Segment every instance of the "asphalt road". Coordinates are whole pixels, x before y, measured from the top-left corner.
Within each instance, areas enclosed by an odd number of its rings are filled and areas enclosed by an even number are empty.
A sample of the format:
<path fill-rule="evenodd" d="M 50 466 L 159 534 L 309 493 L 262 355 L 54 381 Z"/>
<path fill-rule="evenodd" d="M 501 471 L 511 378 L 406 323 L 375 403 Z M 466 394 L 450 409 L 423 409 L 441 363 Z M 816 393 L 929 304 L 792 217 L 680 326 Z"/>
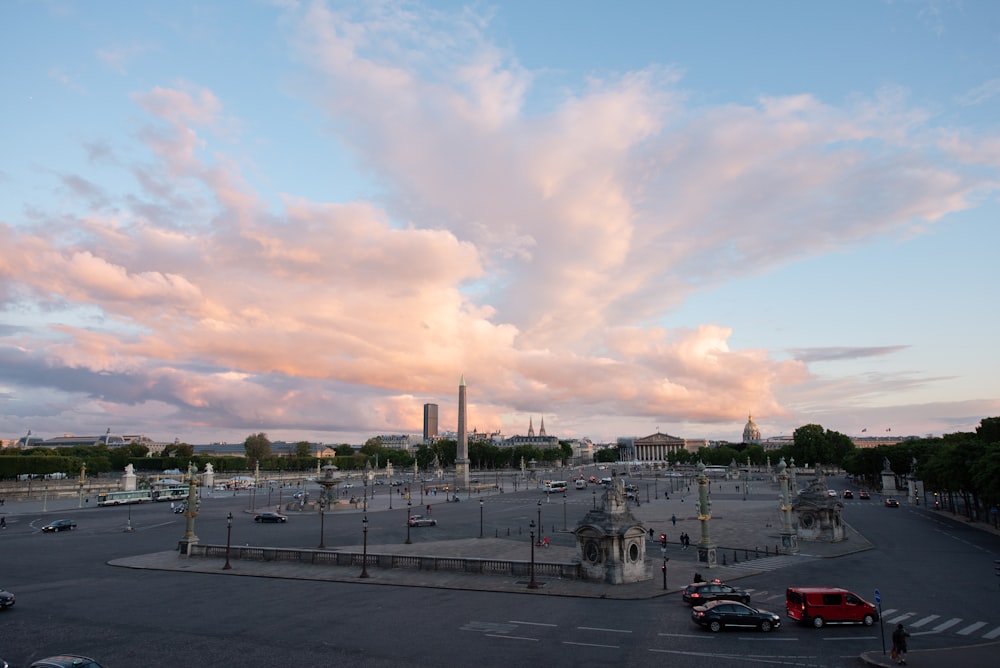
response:
<path fill-rule="evenodd" d="M 8 528 L 0 533 L 0 585 L 18 595 L 17 606 L 0 614 L 0 656 L 17 668 L 48 654 L 72 651 L 96 657 L 110 668 L 156 668 L 160 666 L 321 665 L 370 666 L 509 666 L 523 663 L 563 666 L 597 662 L 636 666 L 728 666 L 855 666 L 859 654 L 881 644 L 880 626 L 808 628 L 789 624 L 770 634 L 731 632 L 711 634 L 695 628 L 677 594 L 648 600 L 622 601 L 239 577 L 113 568 L 108 560 L 173 548 L 184 532 L 184 519 L 162 504 L 119 508 L 51 509 L 46 514 L 28 509 L 8 517 Z M 875 500 L 846 502 L 845 519 L 876 545 L 876 549 L 835 559 L 822 559 L 741 579 L 738 584 L 751 591 L 756 604 L 782 614 L 785 587 L 795 585 L 845 586 L 870 600 L 879 588 L 884 616 L 914 624 L 911 648 L 947 647 L 988 641 L 987 634 L 1000 634 L 1000 590 L 991 568 L 1000 554 L 1000 538 L 922 508 L 887 509 Z M 523 526 L 537 517 L 537 490 L 488 498 L 482 509 L 474 496 L 453 504 L 426 497 L 440 526 L 410 530 L 411 541 L 476 537 L 482 524 L 485 535 Z M 232 543 L 316 546 L 320 539 L 320 519 L 317 515 L 292 516 L 287 524 L 255 525 L 249 513 L 249 496 L 204 498 L 195 531 L 204 542 L 226 543 L 226 513 L 234 512 Z M 406 540 L 405 502 L 385 510 L 387 488 L 381 488 L 370 513 L 369 545 Z M 588 491 L 543 504 L 543 523 L 554 531 L 585 513 L 593 502 Z M 327 513 L 323 522 L 326 546 L 361 543 L 361 514 Z M 80 525 L 75 532 L 42 535 L 37 528 L 55 517 L 73 517 Z"/>

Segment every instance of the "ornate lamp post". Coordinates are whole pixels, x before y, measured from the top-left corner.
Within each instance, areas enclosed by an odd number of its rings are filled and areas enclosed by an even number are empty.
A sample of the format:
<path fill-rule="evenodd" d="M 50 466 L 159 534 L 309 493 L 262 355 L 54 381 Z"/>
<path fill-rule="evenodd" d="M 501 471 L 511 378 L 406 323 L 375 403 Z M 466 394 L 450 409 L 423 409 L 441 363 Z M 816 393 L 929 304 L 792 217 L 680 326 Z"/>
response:
<path fill-rule="evenodd" d="M 542 529 L 541 518 L 541 514 L 542 504 L 540 500 L 537 503 L 537 513 L 538 521 L 537 519 L 538 534 L 538 538 L 539 542 L 541 542 L 543 530 Z"/>
<path fill-rule="evenodd" d="M 227 518 L 227 533 L 226 556 L 226 561 L 223 570 L 228 570 L 232 568 L 230 561 L 231 533 L 233 516 L 231 512 L 229 512 Z"/>
<path fill-rule="evenodd" d="M 484 516 L 484 502 L 481 498 L 479 502 L 480 506 L 480 538 L 484 538 L 484 528 L 483 524 Z"/>
<path fill-rule="evenodd" d="M 406 539 L 405 544 L 411 544 L 410 527 L 410 513 L 411 501 L 407 499 L 407 513 L 406 517 L 407 535 Z"/>
<path fill-rule="evenodd" d="M 534 565 L 535 543 L 535 524 L 532 520 L 529 525 L 530 529 L 531 549 L 530 572 L 530 581 L 527 588 L 533 589 L 537 589 L 538 587 L 535 577 Z M 540 535 L 540 528 L 539 533 Z"/>
<path fill-rule="evenodd" d="M 366 512 L 363 516 L 363 562 L 362 571 L 360 575 L 361 578 L 369 578 L 369 575 L 367 571 L 367 543 L 368 521 Z"/>
<path fill-rule="evenodd" d="M 317 549 L 325 549 L 325 513 L 326 499 L 321 496 L 319 502 L 319 511 L 321 522 L 321 527 L 320 542 Z"/>

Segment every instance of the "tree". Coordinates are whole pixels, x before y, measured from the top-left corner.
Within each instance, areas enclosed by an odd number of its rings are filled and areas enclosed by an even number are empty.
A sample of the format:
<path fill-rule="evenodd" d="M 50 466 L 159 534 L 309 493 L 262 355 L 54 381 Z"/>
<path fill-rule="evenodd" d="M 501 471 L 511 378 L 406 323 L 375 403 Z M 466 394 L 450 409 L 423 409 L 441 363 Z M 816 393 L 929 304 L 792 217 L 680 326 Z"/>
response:
<path fill-rule="evenodd" d="M 296 447 L 295 454 L 296 458 L 304 459 L 312 456 L 312 448 L 310 443 L 306 441 L 301 441 L 296 443 Z"/>
<path fill-rule="evenodd" d="M 264 432 L 247 436 L 244 444 L 246 456 L 250 467 L 255 468 L 263 460 L 271 456 L 271 443 Z"/>

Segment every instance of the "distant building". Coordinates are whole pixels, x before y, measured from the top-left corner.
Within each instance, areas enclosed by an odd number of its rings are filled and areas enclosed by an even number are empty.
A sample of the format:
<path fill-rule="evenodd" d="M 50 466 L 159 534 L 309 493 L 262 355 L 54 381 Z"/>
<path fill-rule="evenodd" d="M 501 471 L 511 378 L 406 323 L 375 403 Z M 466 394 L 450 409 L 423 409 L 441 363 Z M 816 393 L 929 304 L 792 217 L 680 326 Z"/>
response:
<path fill-rule="evenodd" d="M 429 403 L 423 405 L 423 440 L 426 442 L 432 441 L 438 438 L 438 405 Z"/>
<path fill-rule="evenodd" d="M 616 446 L 618 453 L 618 461 L 625 462 L 666 463 L 671 455 L 681 451 L 696 452 L 700 447 L 709 447 L 709 441 L 705 439 L 685 439 L 658 432 L 644 437 L 618 437 Z"/>
<path fill-rule="evenodd" d="M 759 429 L 752 419 L 752 416 L 748 414 L 748 420 L 744 428 L 743 433 L 742 442 L 745 444 L 759 444 L 761 440 L 761 434 Z"/>
<path fill-rule="evenodd" d="M 559 439 L 554 436 L 547 436 L 544 424 L 544 418 L 541 419 L 540 428 L 536 436 L 533 424 L 533 420 L 529 417 L 529 428 L 527 436 L 513 436 L 505 440 L 505 446 L 514 447 L 526 446 L 541 449 L 556 448 L 560 447 Z"/>

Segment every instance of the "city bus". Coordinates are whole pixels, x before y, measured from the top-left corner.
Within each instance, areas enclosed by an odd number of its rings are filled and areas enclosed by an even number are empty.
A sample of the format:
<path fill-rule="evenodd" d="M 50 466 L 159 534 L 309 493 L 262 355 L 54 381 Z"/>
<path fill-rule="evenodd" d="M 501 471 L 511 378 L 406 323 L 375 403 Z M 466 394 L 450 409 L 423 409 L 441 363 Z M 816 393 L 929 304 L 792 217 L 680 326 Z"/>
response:
<path fill-rule="evenodd" d="M 554 493 L 565 492 L 568 487 L 568 483 L 565 481 L 550 481 L 545 483 L 544 492 L 549 493 Z"/>
<path fill-rule="evenodd" d="M 152 492 L 147 489 L 143 490 L 124 491 L 110 492 L 99 492 L 97 506 L 107 506 L 147 502 L 152 500 Z"/>
<path fill-rule="evenodd" d="M 171 486 L 163 488 L 155 489 L 152 492 L 152 501 L 170 501 L 183 500 L 187 498 L 189 491 L 188 486 Z"/>

